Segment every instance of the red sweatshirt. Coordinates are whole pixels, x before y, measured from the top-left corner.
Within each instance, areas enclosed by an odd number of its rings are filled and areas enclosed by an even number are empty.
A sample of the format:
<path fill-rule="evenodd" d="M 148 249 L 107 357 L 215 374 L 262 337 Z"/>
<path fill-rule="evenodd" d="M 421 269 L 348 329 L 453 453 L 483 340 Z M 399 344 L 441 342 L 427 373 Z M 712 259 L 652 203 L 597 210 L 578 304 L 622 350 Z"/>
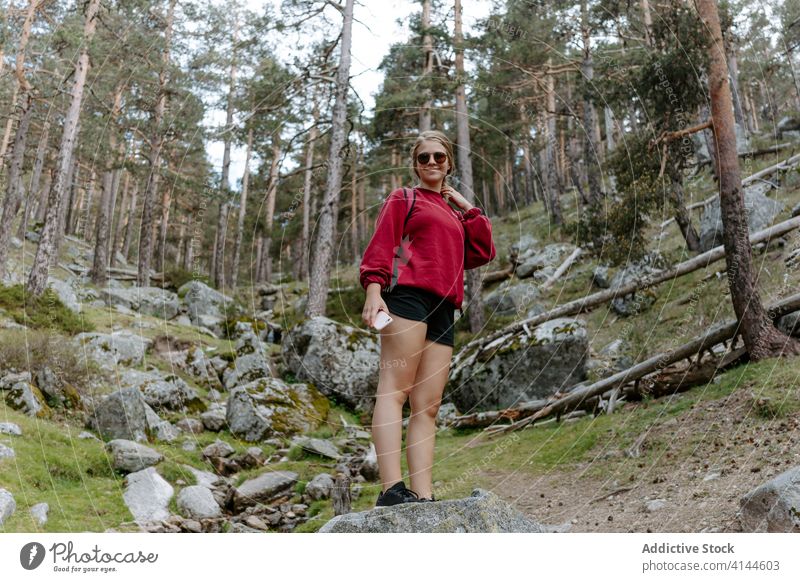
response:
<path fill-rule="evenodd" d="M 413 286 L 430 291 L 454 304 L 456 310 L 461 308 L 464 294 L 464 269 L 472 269 L 486 264 L 496 256 L 490 221 L 477 206 L 464 213 L 454 210 L 438 192 L 417 186 L 415 204 L 403 237 L 403 224 L 413 200 L 413 190 L 408 187 L 406 200 L 402 188 L 394 190 L 386 199 L 377 218 L 375 232 L 363 255 L 360 267 L 360 284 L 365 290 L 372 281 L 379 283 L 383 291 L 389 291 L 396 284 Z"/>

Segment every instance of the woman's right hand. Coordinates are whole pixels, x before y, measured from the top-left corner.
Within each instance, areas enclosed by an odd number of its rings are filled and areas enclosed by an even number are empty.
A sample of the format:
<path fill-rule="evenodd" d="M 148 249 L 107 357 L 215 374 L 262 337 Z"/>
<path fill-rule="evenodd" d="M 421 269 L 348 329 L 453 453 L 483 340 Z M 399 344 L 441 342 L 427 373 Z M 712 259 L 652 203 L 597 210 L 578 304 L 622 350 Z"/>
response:
<path fill-rule="evenodd" d="M 368 326 L 372 327 L 379 310 L 385 311 L 388 315 L 389 311 L 387 306 L 380 294 L 380 289 L 378 286 L 378 292 L 373 292 L 368 290 L 366 299 L 362 313 L 362 319 Z"/>

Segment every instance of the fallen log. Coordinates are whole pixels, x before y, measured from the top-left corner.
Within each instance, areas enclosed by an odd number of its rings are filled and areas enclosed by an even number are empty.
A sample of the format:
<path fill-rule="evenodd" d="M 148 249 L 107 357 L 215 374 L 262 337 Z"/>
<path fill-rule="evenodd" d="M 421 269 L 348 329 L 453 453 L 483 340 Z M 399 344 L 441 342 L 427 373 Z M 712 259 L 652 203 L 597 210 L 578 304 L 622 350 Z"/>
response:
<path fill-rule="evenodd" d="M 571 391 L 564 397 L 551 402 L 537 411 L 531 413 L 532 407 L 526 407 L 526 417 L 510 425 L 499 427 L 488 432 L 506 432 L 524 427 L 538 420 L 554 414 L 560 415 L 577 408 L 588 399 L 602 395 L 606 392 L 640 379 L 681 360 L 710 349 L 715 345 L 731 339 L 735 336 L 738 330 L 738 321 L 733 320 L 717 327 L 670 352 L 658 354 L 630 368 L 586 386 Z M 767 311 L 772 319 L 800 310 L 800 294 L 795 294 L 768 307 Z M 736 351 L 732 351 L 730 357 L 736 356 Z"/>
<path fill-rule="evenodd" d="M 752 183 L 776 172 L 789 170 L 800 164 L 800 154 L 798 154 L 767 168 L 742 179 L 742 187 L 746 186 Z M 690 204 L 686 207 L 687 211 L 706 206 L 719 196 L 715 194 L 702 201 Z M 675 217 L 663 221 L 660 226 L 662 230 L 674 221 Z"/>
<path fill-rule="evenodd" d="M 563 275 L 582 253 L 582 249 L 578 246 L 570 255 L 558 268 L 551 277 L 546 280 L 541 286 L 542 290 L 548 289 L 554 282 Z"/>
<path fill-rule="evenodd" d="M 468 362 L 478 353 L 496 339 L 523 329 L 526 325 L 532 327 L 553 319 L 574 315 L 588 311 L 597 306 L 608 302 L 618 297 L 623 297 L 632 293 L 690 273 L 705 267 L 725 257 L 724 247 L 721 245 L 673 267 L 614 289 L 609 289 L 591 294 L 581 299 L 577 299 L 543 313 L 510 324 L 502 329 L 483 337 L 477 338 L 469 342 L 454 356 L 452 365 L 454 370 Z M 800 215 L 753 234 L 749 237 L 752 245 L 781 236 L 800 227 Z M 471 357 L 465 356 L 476 347 Z"/>

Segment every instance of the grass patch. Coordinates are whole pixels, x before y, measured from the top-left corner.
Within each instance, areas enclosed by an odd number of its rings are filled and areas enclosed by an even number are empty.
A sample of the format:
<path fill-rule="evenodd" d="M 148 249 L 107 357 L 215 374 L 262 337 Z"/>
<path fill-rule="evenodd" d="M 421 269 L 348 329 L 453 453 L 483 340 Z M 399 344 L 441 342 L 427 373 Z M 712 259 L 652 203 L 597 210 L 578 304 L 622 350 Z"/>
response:
<path fill-rule="evenodd" d="M 8 287 L 0 285 L 0 308 L 18 323 L 32 329 L 53 329 L 72 335 L 82 332 L 94 331 L 90 321 L 81 314 L 76 314 L 63 304 L 56 293 L 51 288 L 47 288 L 42 295 L 38 297 L 28 293 L 22 283 Z"/>

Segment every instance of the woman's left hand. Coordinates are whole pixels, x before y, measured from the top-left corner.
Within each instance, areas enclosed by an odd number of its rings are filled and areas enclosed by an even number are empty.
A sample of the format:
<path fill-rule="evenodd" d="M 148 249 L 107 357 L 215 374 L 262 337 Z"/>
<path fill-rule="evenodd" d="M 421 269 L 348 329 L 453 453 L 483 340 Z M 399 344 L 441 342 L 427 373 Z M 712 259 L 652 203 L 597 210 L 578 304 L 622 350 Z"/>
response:
<path fill-rule="evenodd" d="M 452 186 L 444 185 L 441 189 L 441 193 L 444 197 L 446 201 L 451 201 L 459 208 L 463 211 L 467 211 L 474 206 L 464 198 L 462 194 L 455 190 Z"/>

